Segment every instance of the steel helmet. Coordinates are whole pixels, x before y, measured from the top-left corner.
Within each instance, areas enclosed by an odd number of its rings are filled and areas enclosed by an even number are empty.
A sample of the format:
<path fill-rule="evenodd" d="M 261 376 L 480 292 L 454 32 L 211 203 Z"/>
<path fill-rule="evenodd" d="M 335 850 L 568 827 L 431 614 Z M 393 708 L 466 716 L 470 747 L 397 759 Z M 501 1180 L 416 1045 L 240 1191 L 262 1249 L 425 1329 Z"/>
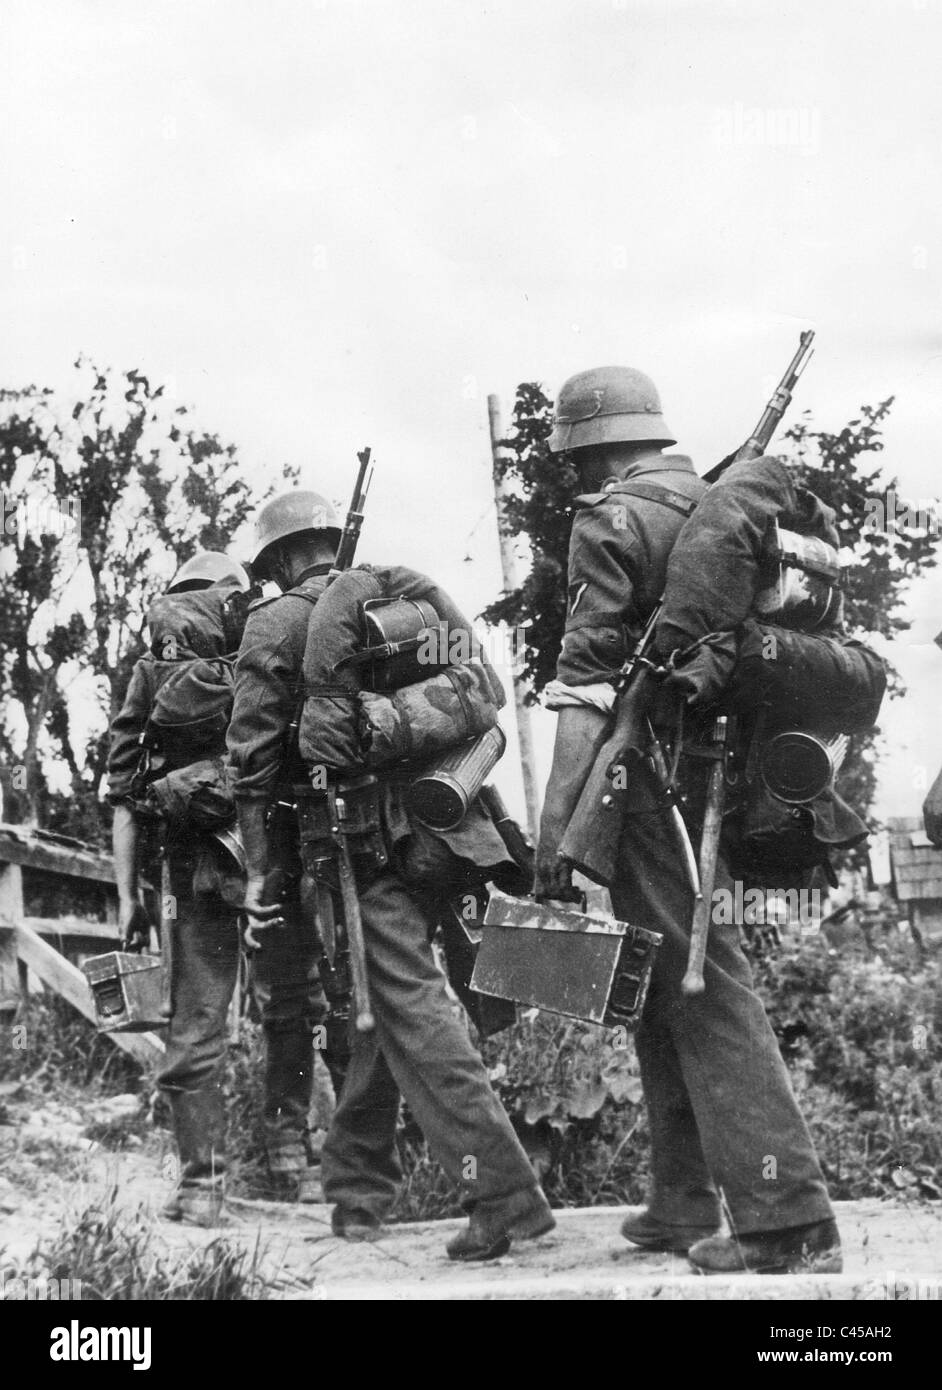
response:
<path fill-rule="evenodd" d="M 276 496 L 264 504 L 256 515 L 252 563 L 257 564 L 264 551 L 270 546 L 289 537 L 307 531 L 322 531 L 331 535 L 335 544 L 340 542 L 341 529 L 335 509 L 329 501 L 319 493 L 310 490 L 292 489 Z"/>
<path fill-rule="evenodd" d="M 584 371 L 567 379 L 560 391 L 556 405 L 553 431 L 548 440 L 550 452 L 559 452 L 603 444 L 622 442 L 653 442 L 672 444 L 677 442 L 662 416 L 660 399 L 654 383 L 642 372 L 627 367 L 607 366 Z"/>
<path fill-rule="evenodd" d="M 248 575 L 242 565 L 219 552 L 211 551 L 198 551 L 179 568 L 167 589 L 167 593 L 182 592 L 189 590 L 206 588 L 212 586 L 233 586 L 246 591 L 250 586 Z"/>

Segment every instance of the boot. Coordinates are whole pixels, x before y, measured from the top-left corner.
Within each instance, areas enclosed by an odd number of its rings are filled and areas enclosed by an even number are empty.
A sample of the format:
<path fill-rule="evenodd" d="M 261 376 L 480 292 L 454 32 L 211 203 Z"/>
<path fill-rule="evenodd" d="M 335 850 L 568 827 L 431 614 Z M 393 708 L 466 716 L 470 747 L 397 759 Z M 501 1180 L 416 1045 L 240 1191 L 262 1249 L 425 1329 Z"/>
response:
<path fill-rule="evenodd" d="M 312 1162 L 313 1157 L 308 1139 L 308 1118 L 312 1102 L 314 1053 L 312 1032 L 301 1021 L 293 1019 L 285 1023 L 272 1023 L 265 1027 L 265 1072 L 264 1123 L 265 1148 L 271 1196 L 278 1201 L 313 1203 L 323 1201 L 318 1171 Z"/>
<path fill-rule="evenodd" d="M 462 1261 L 489 1260 L 508 1254 L 513 1239 L 533 1239 L 545 1234 L 556 1226 L 555 1219 L 541 1188 L 536 1187 L 519 1191 L 503 1198 L 477 1202 L 468 1225 L 447 1243 L 446 1250 L 450 1259 Z"/>
<path fill-rule="evenodd" d="M 182 1179 L 171 1196 L 161 1209 L 160 1215 L 165 1219 L 202 1227 L 214 1227 L 226 1224 L 228 1217 L 224 1208 L 225 1193 L 223 1177 L 213 1179 Z"/>
<path fill-rule="evenodd" d="M 840 1273 L 843 1267 L 840 1239 L 836 1224 L 832 1219 L 766 1232 L 756 1232 L 730 1237 L 713 1236 L 695 1243 L 688 1252 L 688 1258 L 697 1270 L 706 1274 L 748 1271 L 760 1273 Z"/>
<path fill-rule="evenodd" d="M 271 1196 L 276 1200 L 310 1204 L 323 1202 L 319 1168 L 313 1161 L 313 1155 L 306 1134 L 302 1136 L 293 1131 L 281 1130 L 266 1127 L 265 1146 Z"/>
<path fill-rule="evenodd" d="M 218 1084 L 194 1092 L 170 1091 L 170 1104 L 180 1163 L 180 1177 L 177 1188 L 162 1210 L 164 1218 L 204 1226 L 222 1224 L 225 1189 L 225 1108 Z"/>
<path fill-rule="evenodd" d="M 643 1250 L 653 1252 L 673 1252 L 686 1254 L 692 1245 L 715 1234 L 718 1226 L 677 1225 L 664 1223 L 645 1210 L 625 1218 L 620 1229 L 623 1237 Z"/>
<path fill-rule="evenodd" d="M 380 1218 L 363 1209 L 350 1210 L 336 1205 L 331 1216 L 331 1230 L 335 1236 L 351 1241 L 372 1241 L 380 1238 L 384 1233 L 385 1229 Z"/>

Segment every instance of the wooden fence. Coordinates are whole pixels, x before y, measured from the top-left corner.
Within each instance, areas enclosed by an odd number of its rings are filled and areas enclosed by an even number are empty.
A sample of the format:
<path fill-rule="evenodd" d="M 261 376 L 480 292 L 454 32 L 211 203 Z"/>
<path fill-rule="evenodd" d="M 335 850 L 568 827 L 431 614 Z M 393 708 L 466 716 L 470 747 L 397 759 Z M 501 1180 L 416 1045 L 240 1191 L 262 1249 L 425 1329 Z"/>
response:
<path fill-rule="evenodd" d="M 116 882 L 112 859 L 66 837 L 26 827 L 0 824 L 0 1011 L 7 1014 L 27 1008 L 32 975 L 94 1022 L 96 1013 L 91 991 L 78 964 L 83 958 L 120 947 Z M 105 1036 L 144 1065 L 161 1059 L 165 1045 L 155 1033 L 110 1033 Z M 27 915 L 26 906 L 28 899 L 51 897 L 88 912 L 89 893 L 99 901 L 95 915 L 58 911 L 48 916 Z"/>

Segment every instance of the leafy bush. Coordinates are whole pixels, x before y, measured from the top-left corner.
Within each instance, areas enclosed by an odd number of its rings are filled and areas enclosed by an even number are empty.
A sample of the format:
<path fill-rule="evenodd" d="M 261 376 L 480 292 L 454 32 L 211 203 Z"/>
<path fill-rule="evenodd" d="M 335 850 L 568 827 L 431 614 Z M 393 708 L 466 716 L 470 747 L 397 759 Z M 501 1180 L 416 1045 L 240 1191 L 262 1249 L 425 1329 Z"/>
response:
<path fill-rule="evenodd" d="M 871 956 L 836 955 L 824 938 L 808 938 L 756 963 L 757 982 L 819 1152 L 833 1197 L 840 1199 L 885 1196 L 931 1199 L 942 1196 L 942 987 L 939 954 L 918 963 L 904 938 L 888 935 Z M 648 1133 L 634 1048 L 617 1033 L 530 1010 L 515 1027 L 485 1042 L 482 1049 L 491 1079 L 555 1206 L 638 1203 L 645 1199 L 649 1170 Z M 401 1135 L 406 1181 L 397 1215 L 406 1221 L 460 1213 L 415 1127 L 407 1124 Z"/>
<path fill-rule="evenodd" d="M 528 1009 L 514 1027 L 486 1041 L 482 1049 L 489 1076 L 554 1206 L 641 1203 L 648 1177 L 647 1126 L 635 1053 L 624 1030 L 608 1030 Z M 419 1130 L 407 1117 L 399 1139 L 406 1182 L 394 1215 L 401 1220 L 416 1220 L 461 1213 L 437 1165 L 432 1164 Z"/>
<path fill-rule="evenodd" d="M 936 953 L 917 963 L 903 937 L 888 936 L 871 957 L 857 958 L 836 955 L 822 938 L 804 942 L 800 950 L 760 962 L 757 979 L 802 1107 L 814 1134 L 833 1196 L 841 1199 L 899 1193 L 932 1198 L 942 1197 L 942 1133 L 937 1122 L 942 1098 L 942 958 Z"/>

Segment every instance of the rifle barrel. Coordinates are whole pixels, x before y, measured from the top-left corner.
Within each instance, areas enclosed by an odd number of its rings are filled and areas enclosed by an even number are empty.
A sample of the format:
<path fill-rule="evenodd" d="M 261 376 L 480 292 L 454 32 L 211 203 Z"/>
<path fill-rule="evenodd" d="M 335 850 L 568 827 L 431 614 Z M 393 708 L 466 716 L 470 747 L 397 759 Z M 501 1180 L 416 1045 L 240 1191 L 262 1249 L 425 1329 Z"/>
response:
<path fill-rule="evenodd" d="M 371 450 L 369 446 L 358 452 L 359 469 L 336 554 L 335 561 L 329 576 L 330 581 L 352 565 L 363 520 L 363 508 L 369 483 L 364 487 L 367 470 L 370 465 Z M 370 481 L 372 478 L 372 470 L 370 470 Z"/>
<path fill-rule="evenodd" d="M 732 463 L 759 457 L 764 454 L 791 401 L 794 388 L 813 354 L 812 344 L 815 336 L 815 330 L 805 330 L 800 335 L 799 346 L 784 374 L 766 405 L 756 427 L 743 445 L 702 476 L 706 482 L 711 484 L 717 481 Z"/>

